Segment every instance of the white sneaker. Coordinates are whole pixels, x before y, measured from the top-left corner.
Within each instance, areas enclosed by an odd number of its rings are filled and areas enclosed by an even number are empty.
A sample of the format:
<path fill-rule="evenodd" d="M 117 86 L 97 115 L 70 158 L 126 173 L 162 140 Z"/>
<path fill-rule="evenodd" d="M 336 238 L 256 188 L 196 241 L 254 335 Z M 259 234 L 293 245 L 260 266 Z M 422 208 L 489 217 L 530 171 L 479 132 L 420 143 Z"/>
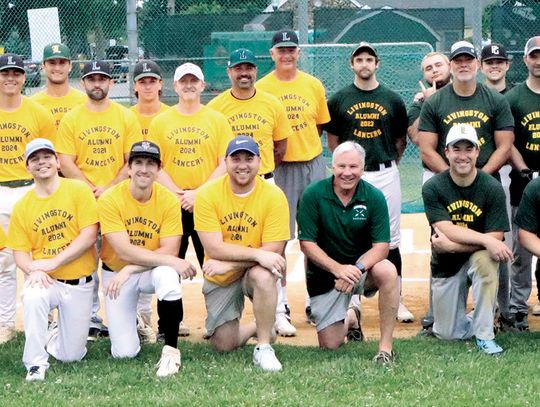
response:
<path fill-rule="evenodd" d="M 182 320 L 179 325 L 179 329 L 178 336 L 182 337 L 186 337 L 190 335 L 190 329 L 187 325 L 186 326 Z"/>
<path fill-rule="evenodd" d="M 141 343 L 156 343 L 157 337 L 155 332 L 150 325 L 146 323 L 145 319 L 139 314 L 137 312 L 137 332 Z"/>
<path fill-rule="evenodd" d="M 32 366 L 28 371 L 25 380 L 29 382 L 34 381 L 43 381 L 45 378 L 45 374 L 46 368 L 42 366 Z"/>
<path fill-rule="evenodd" d="M 397 316 L 398 321 L 403 323 L 407 323 L 414 322 L 415 319 L 414 316 L 400 300 Z"/>
<path fill-rule="evenodd" d="M 157 364 L 158 369 L 156 375 L 159 377 L 164 377 L 176 374 L 181 366 L 181 355 L 180 350 L 167 345 L 165 345 L 162 350 L 161 358 Z"/>
<path fill-rule="evenodd" d="M 253 357 L 253 361 L 255 366 L 260 368 L 265 371 L 274 372 L 282 370 L 282 365 L 277 358 L 271 345 L 267 344 L 262 345 L 257 345 L 254 350 Z"/>
<path fill-rule="evenodd" d="M 536 316 L 540 316 L 540 302 L 536 304 L 532 307 L 532 314 Z"/>
<path fill-rule="evenodd" d="M 296 336 L 296 328 L 292 325 L 288 316 L 284 312 L 280 312 L 276 314 L 276 318 L 274 328 L 279 335 L 285 337 L 289 337 Z"/>
<path fill-rule="evenodd" d="M 12 327 L 4 325 L 0 325 L 0 344 L 5 343 L 11 340 L 15 337 L 15 329 Z"/>

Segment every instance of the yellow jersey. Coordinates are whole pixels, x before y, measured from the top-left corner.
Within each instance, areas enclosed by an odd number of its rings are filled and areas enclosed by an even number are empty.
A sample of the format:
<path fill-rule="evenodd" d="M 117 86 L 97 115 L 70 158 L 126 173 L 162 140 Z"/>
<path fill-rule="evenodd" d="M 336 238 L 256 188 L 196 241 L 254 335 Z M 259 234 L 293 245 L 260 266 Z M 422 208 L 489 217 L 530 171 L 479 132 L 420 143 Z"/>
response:
<path fill-rule="evenodd" d="M 130 109 L 135 115 L 137 118 L 141 127 L 142 140 L 147 140 L 149 131 L 150 125 L 153 119 L 160 114 L 168 110 L 171 107 L 163 103 L 160 103 L 160 108 L 158 112 L 154 114 L 150 115 L 145 115 L 140 113 L 137 108 L 137 105 L 131 106 Z"/>
<path fill-rule="evenodd" d="M 70 111 L 75 107 L 86 102 L 87 98 L 87 94 L 71 87 L 67 95 L 60 97 L 56 97 L 48 95 L 45 89 L 31 96 L 30 99 L 46 108 L 52 115 L 55 121 L 56 130 L 58 129 L 60 122 L 64 115 Z"/>

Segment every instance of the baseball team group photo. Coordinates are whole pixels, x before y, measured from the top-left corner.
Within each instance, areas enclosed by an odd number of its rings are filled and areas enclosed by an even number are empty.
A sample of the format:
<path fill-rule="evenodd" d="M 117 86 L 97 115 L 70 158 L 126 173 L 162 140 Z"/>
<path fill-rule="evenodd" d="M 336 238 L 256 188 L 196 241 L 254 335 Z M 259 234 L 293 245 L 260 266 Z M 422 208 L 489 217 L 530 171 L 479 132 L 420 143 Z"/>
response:
<path fill-rule="evenodd" d="M 118 66 L 108 58 L 89 58 L 80 62 L 66 41 L 48 43 L 40 49 L 41 87 L 29 87 L 27 57 L 6 47 L 0 54 L 0 374 L 1 404 L 118 404 L 347 405 L 418 405 L 534 404 L 534 377 L 538 375 L 540 314 L 540 36 L 528 36 L 515 54 L 507 43 L 456 38 L 447 49 L 427 49 L 416 61 L 417 93 L 406 97 L 380 74 L 391 61 L 385 43 L 357 38 L 330 62 L 345 72 L 346 82 L 337 89 L 304 62 L 310 50 L 302 44 L 302 32 L 283 25 L 272 31 L 262 51 L 241 43 L 226 53 L 220 74 L 227 82 L 223 90 L 212 90 L 208 65 L 196 59 L 180 60 L 171 71 L 170 63 L 142 54 L 129 67 L 124 85 L 118 83 Z M 418 190 L 418 213 L 404 210 L 410 188 Z M 117 99 L 114 91 L 119 85 L 130 89 L 133 99 Z M 512 81 L 509 71 L 518 62 L 522 81 Z M 402 181 L 413 170 L 413 187 Z"/>

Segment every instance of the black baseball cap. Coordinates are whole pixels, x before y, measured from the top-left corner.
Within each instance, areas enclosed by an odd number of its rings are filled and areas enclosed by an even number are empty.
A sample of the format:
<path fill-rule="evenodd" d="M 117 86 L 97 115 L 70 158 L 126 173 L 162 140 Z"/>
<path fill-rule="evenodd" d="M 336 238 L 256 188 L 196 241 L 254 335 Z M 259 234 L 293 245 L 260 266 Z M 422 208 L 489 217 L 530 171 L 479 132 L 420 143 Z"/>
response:
<path fill-rule="evenodd" d="M 23 60 L 19 55 L 12 53 L 7 53 L 0 56 L 0 71 L 9 69 L 13 69 L 21 71 L 25 74 L 24 64 Z"/>
<path fill-rule="evenodd" d="M 457 56 L 462 55 L 468 55 L 476 59 L 477 55 L 476 51 L 474 47 L 470 42 L 466 41 L 458 41 L 451 46 L 451 51 L 450 58 L 448 59 L 452 60 L 456 58 Z"/>
<path fill-rule="evenodd" d="M 130 165 L 134 158 L 141 157 L 145 157 L 150 158 L 157 162 L 157 163 L 161 164 L 160 150 L 159 146 L 152 142 L 148 141 L 141 141 L 133 144 L 130 151 L 129 156 L 128 162 Z"/>
<path fill-rule="evenodd" d="M 370 43 L 363 41 L 358 44 L 351 53 L 350 57 L 351 61 L 360 51 L 365 51 L 369 53 L 371 55 L 378 59 L 378 55 L 376 50 Z"/>
<path fill-rule="evenodd" d="M 481 53 L 481 61 L 493 60 L 498 59 L 507 61 L 508 59 L 507 53 L 505 48 L 503 45 L 496 43 L 492 43 L 483 47 Z"/>
<path fill-rule="evenodd" d="M 100 74 L 109 77 L 107 78 L 112 78 L 110 65 L 106 62 L 101 60 L 95 60 L 86 62 L 83 68 L 81 80 L 90 75 L 96 74 Z"/>
<path fill-rule="evenodd" d="M 290 47 L 288 48 L 298 47 L 299 43 L 298 37 L 294 30 L 283 30 L 275 33 L 272 39 L 272 48 Z"/>
<path fill-rule="evenodd" d="M 151 77 L 156 78 L 161 80 L 162 78 L 161 72 L 159 67 L 155 61 L 149 60 L 141 60 L 134 66 L 133 80 L 136 81 L 145 77 Z"/>

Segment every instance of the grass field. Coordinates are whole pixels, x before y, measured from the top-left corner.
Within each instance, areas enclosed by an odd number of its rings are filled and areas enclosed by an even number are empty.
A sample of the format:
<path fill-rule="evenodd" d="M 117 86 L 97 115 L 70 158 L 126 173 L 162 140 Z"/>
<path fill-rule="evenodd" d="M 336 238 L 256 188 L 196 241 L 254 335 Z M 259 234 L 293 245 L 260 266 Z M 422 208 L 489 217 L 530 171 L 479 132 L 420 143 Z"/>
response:
<path fill-rule="evenodd" d="M 43 383 L 28 383 L 24 381 L 25 371 L 21 362 L 23 339 L 21 333 L 15 341 L 0 346 L 0 406 L 50 405 L 93 406 L 141 405 L 222 406 L 486 406 L 518 406 L 537 405 L 537 388 L 540 365 L 540 333 L 500 334 L 497 341 L 507 350 L 501 357 L 490 357 L 479 353 L 471 342 L 445 342 L 430 338 L 399 339 L 394 346 L 399 359 L 393 367 L 386 368 L 375 365 L 370 361 L 376 350 L 376 342 L 350 343 L 335 351 L 323 351 L 314 347 L 274 346 L 285 368 L 281 373 L 264 373 L 253 368 L 251 361 L 253 346 L 227 354 L 218 354 L 206 343 L 181 342 L 183 368 L 176 377 L 156 379 L 154 365 L 159 358 L 160 345 L 146 345 L 135 360 L 113 360 L 109 353 L 109 341 L 104 339 L 90 345 L 87 357 L 81 363 L 63 364 L 53 361 Z"/>

